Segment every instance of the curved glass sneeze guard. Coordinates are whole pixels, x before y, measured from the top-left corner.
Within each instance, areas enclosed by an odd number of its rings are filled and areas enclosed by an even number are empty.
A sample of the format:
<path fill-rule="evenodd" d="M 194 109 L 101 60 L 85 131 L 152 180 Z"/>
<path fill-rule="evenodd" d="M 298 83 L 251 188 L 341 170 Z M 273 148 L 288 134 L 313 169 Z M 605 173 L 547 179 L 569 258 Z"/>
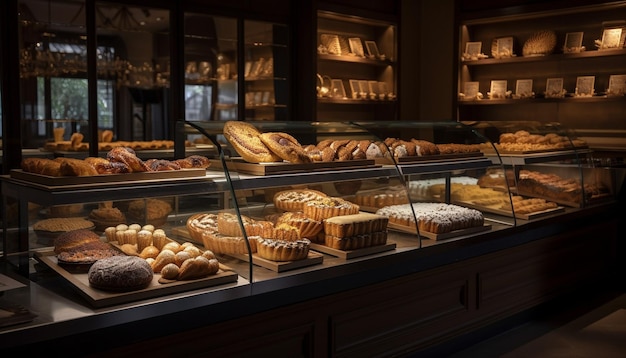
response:
<path fill-rule="evenodd" d="M 239 264 L 253 258 L 253 283 L 274 278 L 278 273 L 296 268 L 306 267 L 312 270 L 347 263 L 346 257 L 338 260 L 339 250 L 326 245 L 327 240 L 340 240 L 324 232 L 324 219 L 330 214 L 374 214 L 379 208 L 374 204 L 363 201 L 368 198 L 372 200 L 379 194 L 384 194 L 395 203 L 408 203 L 408 194 L 402 177 L 394 164 L 382 164 L 365 156 L 343 160 L 315 161 L 307 163 L 294 163 L 283 160 L 263 163 L 252 163 L 244 161 L 223 135 L 223 122 L 201 122 L 187 127 L 187 134 L 197 133 L 192 127 L 200 127 L 223 149 L 224 161 L 233 189 L 232 200 L 224 200 L 231 205 L 219 211 L 239 215 L 240 230 L 247 234 L 248 251 L 253 255 L 240 254 L 228 255 L 240 260 Z M 284 133 L 296 139 L 303 148 L 308 147 L 354 140 L 374 142 L 382 142 L 379 138 L 363 128 L 349 123 L 328 122 L 324 123 L 248 121 L 262 133 Z M 361 240 L 375 240 L 377 246 L 369 253 L 386 252 L 396 249 L 407 250 L 421 247 L 420 239 L 416 229 L 408 227 L 404 232 L 387 232 L 381 229 L 371 232 L 360 232 Z M 307 239 L 310 243 L 308 255 L 294 261 L 278 257 L 274 260 L 267 259 L 258 252 L 260 245 L 259 237 L 281 239 L 288 241 L 294 238 Z M 305 209 L 303 203 L 281 205 L 274 200 L 277 193 L 284 191 L 300 191 L 304 189 L 320 193 L 336 203 L 348 201 L 347 209 L 321 209 L 315 212 Z M 306 215 L 317 229 L 306 231 L 302 228 L 293 236 L 293 221 L 290 226 L 280 225 L 289 212 L 298 212 Z M 271 223 L 269 232 L 261 229 L 267 222 Z M 299 236 L 302 231 L 307 236 Z"/>
<path fill-rule="evenodd" d="M 401 143 L 412 143 L 417 154 L 404 156 L 402 152 L 395 153 L 398 170 L 403 174 L 416 221 L 420 223 L 420 234 L 423 246 L 433 245 L 441 241 L 458 239 L 468 235 L 518 225 L 511 201 L 510 182 L 511 173 L 504 166 L 493 143 L 485 136 L 472 128 L 461 123 L 448 121 L 436 122 L 421 122 L 402 121 L 398 122 L 371 123 L 367 122 L 357 124 L 378 134 L 390 147 L 402 150 Z M 456 210 L 456 216 L 466 216 L 477 219 L 461 225 L 443 223 L 439 229 L 436 224 L 429 226 L 427 218 L 435 211 Z"/>
<path fill-rule="evenodd" d="M 290 262 L 264 260 L 257 254 L 249 230 L 249 222 L 270 222 L 274 223 L 273 237 L 288 234 L 276 230 L 278 219 L 287 211 L 304 211 L 304 208 L 286 209 L 274 200 L 278 192 L 308 189 L 358 205 L 360 213 L 376 214 L 389 217 L 384 250 L 409 250 L 436 244 L 444 240 L 463 238 L 479 232 L 512 226 L 516 224 L 511 205 L 507 177 L 499 157 L 484 156 L 483 149 L 493 149 L 493 144 L 476 130 L 456 122 L 429 123 L 423 122 L 352 123 L 342 122 L 287 122 L 247 121 L 263 133 L 284 133 L 294 138 L 306 151 L 331 146 L 336 150 L 334 159 L 328 162 L 292 163 L 282 160 L 264 163 L 251 163 L 244 161 L 223 135 L 224 122 L 195 122 L 186 126 L 186 135 L 197 135 L 199 126 L 221 149 L 233 190 L 221 211 L 239 214 L 240 231 L 248 233 L 248 254 L 233 255 L 242 263 L 247 261 L 251 252 L 253 258 L 252 281 L 257 282 L 273 278 L 281 271 L 290 269 Z M 478 188 L 501 194 L 502 208 L 485 213 L 484 222 L 473 223 L 473 227 L 459 229 L 448 227 L 434 228 L 414 224 L 422 222 L 422 204 L 459 206 L 470 211 L 480 211 L 473 202 Z M 328 248 L 336 238 L 322 230 L 318 234 L 307 237 L 311 242 L 310 255 L 295 267 L 311 266 L 311 270 L 348 262 L 336 259 L 342 254 Z M 349 154 L 358 156 L 339 160 L 339 149 L 351 142 L 368 145 L 360 157 L 354 148 Z M 423 153 L 410 153 L 421 145 Z M 430 145 L 438 152 L 425 152 Z M 478 183 L 490 180 L 484 189 Z M 320 252 L 324 254 L 321 262 L 316 261 Z M 373 154 L 376 150 L 382 151 L 378 157 Z"/>
<path fill-rule="evenodd" d="M 491 139 L 495 144 L 504 165 L 508 167 L 514 175 L 514 185 L 517 194 L 528 196 L 553 202 L 560 208 L 577 208 L 604 203 L 617 197 L 623 182 L 619 172 L 609 167 L 602 166 L 602 162 L 597 160 L 595 152 L 583 137 L 579 137 L 576 132 L 556 122 L 542 123 L 534 121 L 498 121 L 496 122 L 472 122 L 471 126 Z"/>

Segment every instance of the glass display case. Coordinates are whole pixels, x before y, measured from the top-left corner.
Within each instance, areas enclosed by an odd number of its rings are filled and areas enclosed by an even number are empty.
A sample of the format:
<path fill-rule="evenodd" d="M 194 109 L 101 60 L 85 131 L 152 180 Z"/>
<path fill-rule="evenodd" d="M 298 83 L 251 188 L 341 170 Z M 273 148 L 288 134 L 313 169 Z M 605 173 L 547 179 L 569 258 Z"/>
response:
<path fill-rule="evenodd" d="M 268 284 L 291 275 L 313 275 L 350 266 L 352 262 L 384 257 L 452 241 L 479 237 L 538 220 L 547 220 L 557 215 L 614 199 L 622 182 L 613 171 L 583 167 L 581 159 L 589 152 L 573 134 L 554 125 L 549 127 L 526 123 L 390 122 L 379 123 L 369 122 L 186 121 L 177 129 L 189 136 L 202 136 L 209 142 L 203 167 L 113 174 L 50 176 L 26 169 L 15 169 L 2 178 L 2 192 L 7 203 L 4 256 L 29 272 L 34 257 L 36 270 L 52 270 L 66 280 L 93 306 L 99 307 L 199 289 L 215 293 L 256 284 Z M 177 248 L 195 246 L 199 252 L 210 251 L 220 263 L 218 274 L 178 282 L 163 281 L 158 271 L 151 287 L 127 293 L 100 292 L 87 282 L 85 268 L 59 261 L 55 239 L 88 222 L 86 230 L 126 254 L 154 260 L 164 249 L 153 234 L 158 231 Z M 543 140 L 558 137 L 562 147 L 513 154 L 505 145 L 509 133 Z M 249 147 L 269 149 L 276 156 L 271 160 L 255 160 L 245 153 Z M 139 238 L 147 231 L 153 232 L 149 243 L 141 243 Z M 155 246 L 159 252 L 144 252 L 145 246 Z M 549 196 L 550 190 L 559 196 Z"/>
<path fill-rule="evenodd" d="M 609 168 L 596 159 L 596 152 L 590 148 L 588 143 L 574 131 L 566 128 L 558 123 L 543 123 L 535 121 L 498 121 L 496 122 L 478 122 L 469 124 L 485 135 L 495 144 L 497 155 L 509 171 L 509 179 L 513 194 L 533 198 L 535 202 L 546 200 L 557 208 L 566 207 L 579 208 L 594 205 L 607 200 L 614 200 L 618 196 L 623 177 L 623 171 Z M 495 152 L 487 155 L 496 156 Z"/>

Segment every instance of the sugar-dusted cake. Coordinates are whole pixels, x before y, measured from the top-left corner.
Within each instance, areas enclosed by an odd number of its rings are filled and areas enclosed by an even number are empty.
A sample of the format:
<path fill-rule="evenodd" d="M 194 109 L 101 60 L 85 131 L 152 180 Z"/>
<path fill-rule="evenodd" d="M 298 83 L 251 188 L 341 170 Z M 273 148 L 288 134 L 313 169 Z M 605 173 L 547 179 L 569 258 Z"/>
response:
<path fill-rule="evenodd" d="M 307 258 L 308 256 L 311 241 L 307 239 L 302 239 L 294 241 L 290 241 L 260 238 L 257 243 L 257 253 L 259 257 L 269 260 L 276 261 L 292 261 L 301 260 Z"/>
<path fill-rule="evenodd" d="M 303 211 L 305 215 L 319 221 L 332 217 L 337 216 L 355 214 L 359 213 L 359 207 L 358 205 L 338 197 L 326 197 L 308 201 L 305 205 Z"/>
<path fill-rule="evenodd" d="M 417 226 L 420 231 L 425 231 L 433 233 L 445 233 L 457 230 L 484 225 L 484 216 L 480 211 L 452 204 L 440 203 L 415 203 L 411 204 L 390 206 L 379 209 L 376 213 L 388 217 L 390 223 L 407 226 L 416 226 L 417 219 Z"/>

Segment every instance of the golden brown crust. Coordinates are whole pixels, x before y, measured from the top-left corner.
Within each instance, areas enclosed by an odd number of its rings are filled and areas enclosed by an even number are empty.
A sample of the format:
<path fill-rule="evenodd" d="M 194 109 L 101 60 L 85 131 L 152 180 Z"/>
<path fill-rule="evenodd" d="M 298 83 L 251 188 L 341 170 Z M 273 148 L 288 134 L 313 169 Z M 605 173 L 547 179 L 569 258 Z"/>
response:
<path fill-rule="evenodd" d="M 288 189 L 276 193 L 274 196 L 273 201 L 276 208 L 286 211 L 302 211 L 306 202 L 310 200 L 326 197 L 326 193 L 311 189 Z"/>
<path fill-rule="evenodd" d="M 311 241 L 307 239 L 302 239 L 295 241 L 288 241 L 272 239 L 260 239 L 258 243 L 258 250 L 257 252 L 260 257 L 270 260 L 277 261 L 290 261 L 301 260 L 307 258 Z"/>
<path fill-rule="evenodd" d="M 252 163 L 269 162 L 274 162 L 282 160 L 280 157 L 273 152 L 261 141 L 260 136 L 261 132 L 251 124 L 240 121 L 226 121 L 223 128 L 223 133 L 225 137 L 239 155 L 245 160 Z"/>
<path fill-rule="evenodd" d="M 416 144 L 416 154 L 414 155 L 422 156 L 431 155 L 435 155 L 440 154 L 439 148 L 433 143 L 429 141 L 417 139 L 411 139 L 412 143 Z"/>
<path fill-rule="evenodd" d="M 207 168 L 211 165 L 210 161 L 207 157 L 199 155 L 191 155 L 181 159 L 173 160 L 182 168 L 188 169 L 191 168 Z"/>
<path fill-rule="evenodd" d="M 145 163 L 151 171 L 163 171 L 180 170 L 181 168 L 179 164 L 177 162 L 171 161 L 164 159 L 148 159 Z"/>
<path fill-rule="evenodd" d="M 103 130 L 101 134 L 102 138 L 101 139 L 102 142 L 106 142 L 107 143 L 112 142 L 113 138 L 113 132 L 110 130 Z"/>
<path fill-rule="evenodd" d="M 60 172 L 62 176 L 91 176 L 100 174 L 93 166 L 87 162 L 81 159 L 69 158 L 56 158 L 60 163 Z"/>
<path fill-rule="evenodd" d="M 24 158 L 21 163 L 21 168 L 23 171 L 38 174 L 52 176 L 60 176 L 60 163 L 51 159 L 43 158 Z"/>
<path fill-rule="evenodd" d="M 99 174 L 112 174 L 129 173 L 130 169 L 125 163 L 121 162 L 113 162 L 107 159 L 99 157 L 88 157 L 84 159 L 84 160 L 93 166 Z"/>
<path fill-rule="evenodd" d="M 120 162 L 126 164 L 131 171 L 132 172 L 144 172 L 149 171 L 149 167 L 139 158 L 137 157 L 135 152 L 132 148 L 126 147 L 117 147 L 110 150 L 107 154 L 107 159 L 113 162 Z"/>
<path fill-rule="evenodd" d="M 279 226 L 281 222 L 282 223 L 286 223 L 299 229 L 299 233 L 301 238 L 313 238 L 322 230 L 323 226 L 321 221 L 318 221 L 308 217 L 302 212 L 285 212 L 276 218 L 276 222 Z"/>
<path fill-rule="evenodd" d="M 292 136 L 286 133 L 280 132 L 268 132 L 260 134 L 260 140 L 275 154 L 284 160 L 293 163 L 306 163 L 311 162 L 311 160 L 299 142 Z"/>
<path fill-rule="evenodd" d="M 70 146 L 72 150 L 78 150 L 80 147 L 82 143 L 84 136 L 83 134 L 76 132 L 72 134 L 70 138 Z"/>

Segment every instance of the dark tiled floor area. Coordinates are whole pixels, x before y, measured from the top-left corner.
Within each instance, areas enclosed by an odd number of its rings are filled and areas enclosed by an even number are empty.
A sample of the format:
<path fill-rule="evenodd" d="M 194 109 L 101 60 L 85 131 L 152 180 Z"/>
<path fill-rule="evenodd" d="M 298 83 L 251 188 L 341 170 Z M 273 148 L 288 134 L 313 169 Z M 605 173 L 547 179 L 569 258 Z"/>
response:
<path fill-rule="evenodd" d="M 510 358 L 526 358 L 530 357 L 549 358 L 619 358 L 626 358 L 626 293 L 620 292 L 612 292 L 591 298 L 581 298 L 557 303 L 545 309 L 535 317 L 525 322 L 509 328 L 462 350 L 446 356 L 453 358 L 472 358 L 476 357 L 485 358 L 493 357 Z"/>

